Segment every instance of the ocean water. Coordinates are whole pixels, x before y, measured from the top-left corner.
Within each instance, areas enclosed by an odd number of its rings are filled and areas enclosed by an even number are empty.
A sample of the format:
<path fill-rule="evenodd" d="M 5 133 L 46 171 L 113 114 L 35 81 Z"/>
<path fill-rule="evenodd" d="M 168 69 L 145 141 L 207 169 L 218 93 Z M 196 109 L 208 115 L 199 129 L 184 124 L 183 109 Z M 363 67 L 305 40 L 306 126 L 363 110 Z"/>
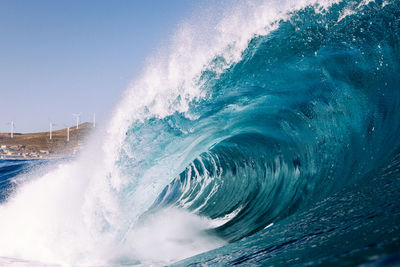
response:
<path fill-rule="evenodd" d="M 91 138 L 91 142 L 77 159 L 53 162 L 21 161 L 0 161 L 0 263 L 17 265 L 140 266 L 213 266 L 250 265 L 258 266 L 327 265 L 400 266 L 400 2 L 396 0 L 306 1 L 251 1 L 236 4 L 202 26 L 186 21 L 171 39 L 171 44 L 149 59 L 148 66 L 127 91 L 107 126 Z"/>

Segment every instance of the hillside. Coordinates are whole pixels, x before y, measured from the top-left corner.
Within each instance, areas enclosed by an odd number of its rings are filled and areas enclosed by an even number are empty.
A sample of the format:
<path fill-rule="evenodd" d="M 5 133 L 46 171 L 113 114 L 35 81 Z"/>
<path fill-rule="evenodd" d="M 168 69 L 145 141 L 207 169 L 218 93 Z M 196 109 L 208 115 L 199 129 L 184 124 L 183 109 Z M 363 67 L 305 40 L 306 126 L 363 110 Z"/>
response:
<path fill-rule="evenodd" d="M 44 158 L 63 157 L 75 155 L 83 145 L 86 138 L 93 128 L 91 123 L 84 123 L 79 125 L 79 127 L 70 127 L 69 141 L 67 141 L 67 129 L 56 130 L 52 132 L 52 139 L 50 140 L 49 132 L 31 133 L 23 134 L 19 133 L 15 133 L 12 139 L 9 133 L 0 133 L 0 158 Z"/>

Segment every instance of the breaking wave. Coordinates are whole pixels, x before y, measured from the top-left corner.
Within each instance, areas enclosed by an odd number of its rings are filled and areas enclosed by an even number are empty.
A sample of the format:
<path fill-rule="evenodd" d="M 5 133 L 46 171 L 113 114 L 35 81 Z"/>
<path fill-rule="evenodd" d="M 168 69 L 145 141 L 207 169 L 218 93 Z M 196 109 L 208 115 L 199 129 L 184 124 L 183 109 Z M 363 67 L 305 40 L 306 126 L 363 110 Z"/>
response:
<path fill-rule="evenodd" d="M 239 260 L 232 262 L 221 256 L 219 264 L 238 264 L 256 258 L 237 254 L 236 245 L 251 247 L 248 237 L 264 240 L 257 251 L 263 250 L 266 245 L 265 231 L 279 225 L 291 225 L 291 219 L 301 222 L 300 212 L 312 210 L 316 204 L 348 188 L 357 188 L 360 184 L 379 185 L 372 177 L 390 178 L 379 174 L 395 157 L 400 143 L 400 6 L 398 1 L 298 1 L 241 4 L 229 9 L 219 22 L 210 26 L 205 33 L 188 22 L 177 33 L 169 51 L 149 60 L 149 66 L 127 92 L 117 108 L 104 137 L 95 138 L 90 147 L 76 161 L 53 164 L 48 172 L 40 175 L 24 174 L 26 178 L 0 207 L 0 256 L 59 264 L 167 264 L 219 247 L 223 248 L 201 257 L 217 259 L 220 253 L 236 255 Z M 293 244 L 284 239 L 279 242 L 285 246 Z M 366 245 L 353 243 L 355 248 Z M 269 259 L 266 255 L 261 262 Z"/>

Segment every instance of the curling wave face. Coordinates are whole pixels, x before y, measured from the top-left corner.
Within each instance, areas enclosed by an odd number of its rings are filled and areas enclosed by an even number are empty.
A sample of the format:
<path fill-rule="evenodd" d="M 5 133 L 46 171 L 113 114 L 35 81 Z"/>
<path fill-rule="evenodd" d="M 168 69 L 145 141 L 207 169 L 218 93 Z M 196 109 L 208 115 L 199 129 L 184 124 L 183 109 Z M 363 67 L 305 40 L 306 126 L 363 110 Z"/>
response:
<path fill-rule="evenodd" d="M 236 241 L 288 216 L 301 207 L 306 206 L 364 178 L 387 163 L 399 143 L 399 30 L 398 18 L 400 10 L 398 4 L 375 2 L 365 6 L 343 3 L 336 4 L 326 12 L 318 13 L 312 6 L 297 12 L 287 21 L 281 22 L 276 30 L 265 36 L 257 36 L 252 39 L 241 60 L 219 74 L 209 70 L 201 75 L 204 80 L 203 89 L 209 94 L 206 99 L 191 103 L 190 113 L 197 119 L 187 120 L 178 113 L 155 122 L 166 132 L 176 135 L 178 139 L 196 138 L 196 144 L 191 149 L 190 155 L 199 155 L 159 196 L 153 207 L 178 206 L 222 222 L 215 231 L 226 240 Z M 344 18 L 340 17 L 354 7 L 353 15 Z M 155 121 L 149 121 L 144 123 L 152 128 Z"/>
<path fill-rule="evenodd" d="M 7 219 L 0 223 L 0 234 L 7 242 L 0 241 L 0 251 L 6 251 L 3 256 L 62 263 L 165 264 L 222 246 L 220 250 L 206 254 L 197 263 L 230 251 L 239 258 L 238 250 L 248 245 L 246 237 L 265 240 L 265 229 L 273 225 L 292 225 L 289 219 L 302 221 L 301 212 L 311 210 L 316 203 L 355 185 L 371 182 L 372 177 L 392 161 L 400 143 L 400 6 L 398 1 L 302 1 L 264 4 L 252 7 L 224 19 L 214 29 L 210 48 L 200 41 L 192 42 L 195 34 L 185 27 L 177 35 L 176 44 L 166 60 L 157 59 L 127 93 L 111 121 L 102 151 L 88 150 L 77 162 L 61 164 L 51 171 L 20 186 L 6 204 L 0 206 L 0 216 Z M 21 219 L 34 222 L 26 229 L 12 222 Z M 21 231 L 26 234 L 14 242 L 10 233 Z M 223 261 L 221 256 L 221 265 L 245 263 L 247 258 L 234 262 Z M 282 247 L 292 244 L 279 236 Z M 27 208 L 39 214 L 24 213 Z M 262 250 L 266 242 L 260 242 L 258 249 Z M 48 188 L 50 192 L 42 195 L 43 188 Z M 71 194 L 79 195 L 70 202 Z M 162 248 L 154 250 L 154 243 Z"/>

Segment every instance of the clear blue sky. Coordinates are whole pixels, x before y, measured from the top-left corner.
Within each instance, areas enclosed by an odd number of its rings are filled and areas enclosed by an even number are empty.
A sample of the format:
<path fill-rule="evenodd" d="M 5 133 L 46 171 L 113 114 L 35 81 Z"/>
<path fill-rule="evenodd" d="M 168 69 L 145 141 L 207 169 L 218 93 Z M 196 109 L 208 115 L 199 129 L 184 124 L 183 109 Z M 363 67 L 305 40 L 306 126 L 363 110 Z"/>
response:
<path fill-rule="evenodd" d="M 161 45 L 173 33 L 180 22 L 191 15 L 201 4 L 198 0 L 131 0 L 105 1 L 99 0 L 87 1 L 75 0 L 71 1 L 51 0 L 0 0 L 0 100 L 1 104 L 0 121 L 0 132 L 9 132 L 8 122 L 14 119 L 17 132 L 47 131 L 50 119 L 58 125 L 54 128 L 64 128 L 64 124 L 73 125 L 74 119 L 71 114 L 81 112 L 83 121 L 91 121 L 93 111 L 99 120 L 107 117 L 125 89 L 142 68 L 146 57 Z"/>

